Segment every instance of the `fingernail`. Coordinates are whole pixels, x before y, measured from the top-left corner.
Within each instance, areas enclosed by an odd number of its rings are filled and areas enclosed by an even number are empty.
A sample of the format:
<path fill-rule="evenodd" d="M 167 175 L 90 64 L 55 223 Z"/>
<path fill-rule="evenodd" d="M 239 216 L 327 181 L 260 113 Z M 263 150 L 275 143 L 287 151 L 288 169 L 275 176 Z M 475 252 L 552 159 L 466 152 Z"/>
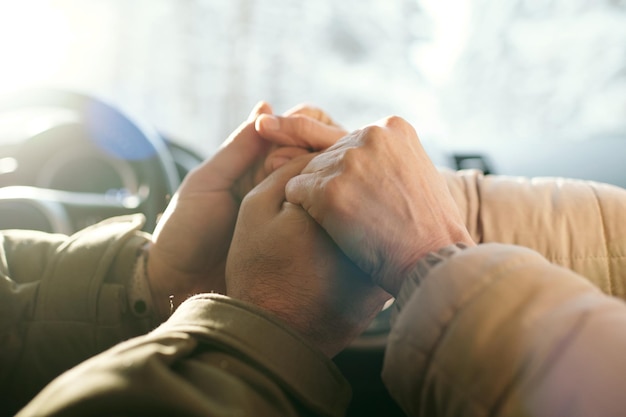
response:
<path fill-rule="evenodd" d="M 268 115 L 263 115 L 256 121 L 259 123 L 260 127 L 262 130 L 271 131 L 275 131 L 280 129 L 280 122 L 278 118 L 274 116 Z"/>

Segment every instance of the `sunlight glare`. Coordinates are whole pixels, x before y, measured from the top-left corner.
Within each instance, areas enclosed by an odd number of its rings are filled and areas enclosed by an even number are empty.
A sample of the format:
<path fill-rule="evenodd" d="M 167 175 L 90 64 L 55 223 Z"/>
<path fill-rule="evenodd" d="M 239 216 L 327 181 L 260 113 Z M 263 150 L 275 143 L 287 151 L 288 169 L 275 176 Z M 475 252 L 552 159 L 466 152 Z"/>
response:
<path fill-rule="evenodd" d="M 51 5 L 49 1 L 23 1 L 0 2 L 0 54 L 2 61 L 0 68 L 0 94 L 19 89 L 31 87 L 48 82 L 62 67 L 68 53 L 72 38 L 67 16 L 60 10 Z"/>
<path fill-rule="evenodd" d="M 471 17 L 472 1 L 468 0 L 459 2 L 455 0 L 424 0 L 419 3 L 432 21 L 433 30 L 432 41 L 426 44 L 420 43 L 411 48 L 410 57 L 414 65 L 434 84 L 443 84 L 450 77 L 457 59 L 463 50 L 467 38 Z"/>

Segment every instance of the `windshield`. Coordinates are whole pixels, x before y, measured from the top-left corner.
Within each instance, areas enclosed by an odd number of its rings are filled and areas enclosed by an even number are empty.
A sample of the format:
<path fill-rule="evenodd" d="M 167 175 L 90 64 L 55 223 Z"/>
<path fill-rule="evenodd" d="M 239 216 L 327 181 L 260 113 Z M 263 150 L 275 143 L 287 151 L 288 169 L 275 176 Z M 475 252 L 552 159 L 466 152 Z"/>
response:
<path fill-rule="evenodd" d="M 291 1 L 149 0 L 138 1 L 24 0 L 0 3 L 0 93 L 19 88 L 45 85 L 92 93 L 153 124 L 168 135 L 200 151 L 210 153 L 245 116 L 257 100 L 267 100 L 279 113 L 304 100 L 322 107 L 349 130 L 393 113 L 406 118 L 417 127 L 423 140 L 445 147 L 461 148 L 482 143 L 511 143 L 542 139 L 578 141 L 610 136 L 624 138 L 626 131 L 626 2 L 622 0 L 587 1 L 583 0 L 458 0 L 342 0 Z"/>

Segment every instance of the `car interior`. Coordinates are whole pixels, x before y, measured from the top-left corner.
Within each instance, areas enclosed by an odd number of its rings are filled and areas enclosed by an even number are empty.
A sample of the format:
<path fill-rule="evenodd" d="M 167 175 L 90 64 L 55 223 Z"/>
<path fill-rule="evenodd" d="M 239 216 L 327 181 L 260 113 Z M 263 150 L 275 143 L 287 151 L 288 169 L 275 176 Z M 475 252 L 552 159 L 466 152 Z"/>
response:
<path fill-rule="evenodd" d="M 187 173 L 211 155 L 258 101 L 267 100 L 278 114 L 302 102 L 321 107 L 349 131 L 396 113 L 413 124 L 435 164 L 454 169 L 478 169 L 487 175 L 554 176 L 600 181 L 626 188 L 626 80 L 626 1 L 518 0 L 503 3 L 492 0 L 400 0 L 392 2 L 369 0 L 297 2 L 190 0 L 84 2 L 77 0 L 27 0 L 0 4 L 0 177 L 0 229 L 22 228 L 69 234 L 112 216 L 141 212 L 147 217 L 145 231 L 151 231 L 175 190 Z M 391 311 L 385 308 L 360 337 L 334 360 L 354 388 L 348 416 L 402 416 L 379 379 Z"/>

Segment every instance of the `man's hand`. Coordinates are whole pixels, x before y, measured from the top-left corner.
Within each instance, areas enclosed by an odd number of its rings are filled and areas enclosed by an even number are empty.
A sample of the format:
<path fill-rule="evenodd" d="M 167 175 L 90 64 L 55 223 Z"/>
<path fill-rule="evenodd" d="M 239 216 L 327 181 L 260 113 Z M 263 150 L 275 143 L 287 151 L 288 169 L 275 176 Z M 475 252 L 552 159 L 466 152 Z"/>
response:
<path fill-rule="evenodd" d="M 273 154 L 280 159 L 289 159 L 313 149 L 327 148 L 330 138 L 315 139 L 311 137 L 297 143 L 303 148 L 293 146 L 293 141 L 286 134 L 275 140 L 268 134 L 268 140 L 264 140 L 255 129 L 255 122 L 260 115 L 272 113 L 271 108 L 265 103 L 259 103 L 253 110 L 249 117 L 224 143 L 215 155 L 187 175 L 159 222 L 153 235 L 153 243 L 149 246 L 147 271 L 156 304 L 162 318 L 166 318 L 169 311 L 169 295 L 173 295 L 175 304 L 179 304 L 190 295 L 203 292 L 225 292 L 224 273 L 225 263 L 240 203 L 245 194 L 275 169 L 270 159 Z M 324 112 L 310 106 L 300 106 L 289 111 L 282 120 L 294 116 L 294 121 L 289 123 L 290 128 L 296 131 L 302 131 L 306 129 L 298 126 L 318 119 L 323 121 L 330 120 Z M 284 143 L 291 147 L 280 147 Z"/>
<path fill-rule="evenodd" d="M 405 121 L 397 117 L 391 117 L 347 136 L 313 159 L 299 175 L 290 180 L 286 187 L 286 198 L 288 202 L 302 206 L 327 232 L 344 252 L 383 289 L 396 296 L 406 274 L 413 269 L 418 260 L 428 253 L 457 242 L 474 245 L 466 229 L 462 218 L 443 179 L 426 154 L 413 128 Z"/>
<path fill-rule="evenodd" d="M 335 355 L 361 333 L 390 296 L 372 283 L 367 276 L 341 252 L 325 232 L 300 206 L 285 202 L 285 185 L 290 178 L 299 173 L 313 155 L 301 157 L 281 167 L 247 195 L 242 204 L 226 266 L 227 295 L 252 303 L 275 314 L 330 357 Z"/>

